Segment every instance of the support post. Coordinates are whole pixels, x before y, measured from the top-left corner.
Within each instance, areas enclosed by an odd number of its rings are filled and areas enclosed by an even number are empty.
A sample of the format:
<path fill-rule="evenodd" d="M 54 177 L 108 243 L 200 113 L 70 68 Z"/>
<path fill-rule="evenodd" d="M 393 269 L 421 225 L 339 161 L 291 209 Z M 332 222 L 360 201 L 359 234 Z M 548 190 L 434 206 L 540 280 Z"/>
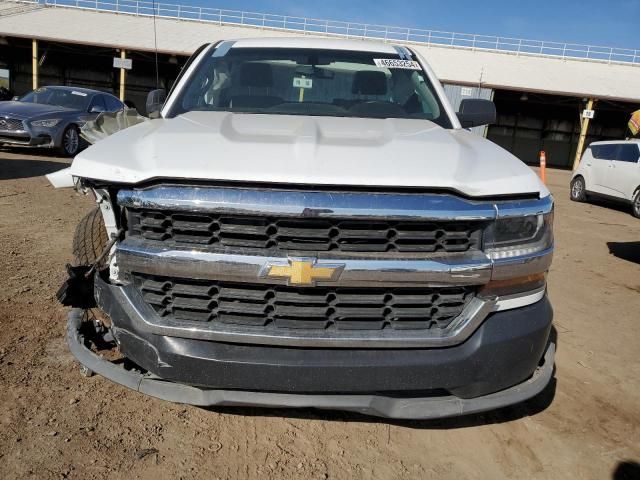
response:
<path fill-rule="evenodd" d="M 120 68 L 120 81 L 119 98 L 123 103 L 125 99 L 125 87 L 126 71 L 124 68 Z M 126 58 L 126 51 L 127 50 L 121 49 L 120 54 L 120 58 L 123 60 L 127 59 Z"/>
<path fill-rule="evenodd" d="M 581 131 L 577 147 L 576 154 L 573 165 L 573 172 L 577 169 L 582 156 L 586 139 L 588 132 L 590 122 L 590 118 L 582 118 Z M 595 102 L 594 98 L 590 98 L 587 103 L 586 110 L 593 110 Z"/>
<path fill-rule="evenodd" d="M 38 88 L 38 42 L 36 39 L 32 39 L 32 87 L 34 90 Z"/>

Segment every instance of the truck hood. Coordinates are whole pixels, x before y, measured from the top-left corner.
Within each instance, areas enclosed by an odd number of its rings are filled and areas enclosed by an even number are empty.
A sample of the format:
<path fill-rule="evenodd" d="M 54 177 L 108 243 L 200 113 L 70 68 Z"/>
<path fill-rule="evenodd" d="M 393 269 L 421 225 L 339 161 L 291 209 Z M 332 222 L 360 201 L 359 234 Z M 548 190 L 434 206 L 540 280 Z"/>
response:
<path fill-rule="evenodd" d="M 133 184 L 153 179 L 187 179 L 220 181 L 379 187 L 413 187 L 455 190 L 469 196 L 490 196 L 534 193 L 544 196 L 549 193 L 531 170 L 519 160 L 493 143 L 464 130 L 447 130 L 425 120 L 401 119 L 375 119 L 249 114 L 237 114 L 226 112 L 190 112 L 171 119 L 159 119 L 148 121 L 119 132 L 97 143 L 78 155 L 67 173 L 75 176 L 112 182 Z"/>

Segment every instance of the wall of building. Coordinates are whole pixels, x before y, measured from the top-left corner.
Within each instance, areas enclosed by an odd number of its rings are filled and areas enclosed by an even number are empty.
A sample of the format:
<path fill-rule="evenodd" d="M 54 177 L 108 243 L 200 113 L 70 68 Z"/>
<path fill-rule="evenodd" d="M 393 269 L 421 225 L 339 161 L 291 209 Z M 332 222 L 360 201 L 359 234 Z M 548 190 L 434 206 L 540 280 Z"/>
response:
<path fill-rule="evenodd" d="M 119 70 L 113 68 L 113 58 L 120 55 L 116 49 L 38 41 L 39 73 L 39 86 L 52 85 L 64 85 L 90 88 L 119 95 Z M 32 90 L 31 41 L 27 39 L 6 37 L 6 44 L 0 44 L 0 68 L 8 70 L 10 78 L 9 89 L 16 95 L 21 95 Z M 156 87 L 155 56 L 148 52 L 128 52 L 127 56 L 132 59 L 134 68 L 126 75 L 125 99 L 135 104 L 143 113 L 147 93 Z M 159 85 L 167 89 L 171 87 L 187 57 L 158 54 Z"/>
<path fill-rule="evenodd" d="M 572 166 L 580 134 L 581 115 L 586 105 L 586 99 L 579 97 L 558 96 L 514 91 L 496 90 L 494 97 L 498 113 L 497 123 L 489 127 L 487 137 L 509 151 L 528 164 L 538 164 L 540 150 L 546 151 L 547 165 L 568 168 Z M 596 114 L 591 123 L 586 141 L 586 146 L 594 141 L 622 139 L 628 134 L 627 123 L 632 112 L 640 108 L 639 104 L 602 100 L 596 103 Z"/>

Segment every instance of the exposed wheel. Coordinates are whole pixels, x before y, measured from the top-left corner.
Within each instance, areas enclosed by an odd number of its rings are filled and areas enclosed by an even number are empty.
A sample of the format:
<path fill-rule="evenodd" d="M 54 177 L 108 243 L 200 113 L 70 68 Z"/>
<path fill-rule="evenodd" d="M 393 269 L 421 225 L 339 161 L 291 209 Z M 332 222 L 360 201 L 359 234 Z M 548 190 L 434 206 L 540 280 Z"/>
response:
<path fill-rule="evenodd" d="M 78 153 L 80 149 L 81 141 L 78 128 L 74 125 L 70 125 L 63 131 L 62 141 L 60 149 L 62 154 L 69 157 L 74 157 Z"/>
<path fill-rule="evenodd" d="M 583 177 L 579 176 L 571 180 L 570 189 L 570 199 L 577 202 L 583 202 L 587 200 L 586 193 L 586 188 L 585 183 Z"/>
<path fill-rule="evenodd" d="M 109 240 L 100 209 L 97 206 L 83 217 L 76 228 L 73 241 L 73 254 L 77 265 L 92 265 L 103 252 Z"/>
<path fill-rule="evenodd" d="M 640 189 L 638 189 L 633 200 L 632 208 L 632 212 L 633 214 L 636 218 L 640 218 Z"/>

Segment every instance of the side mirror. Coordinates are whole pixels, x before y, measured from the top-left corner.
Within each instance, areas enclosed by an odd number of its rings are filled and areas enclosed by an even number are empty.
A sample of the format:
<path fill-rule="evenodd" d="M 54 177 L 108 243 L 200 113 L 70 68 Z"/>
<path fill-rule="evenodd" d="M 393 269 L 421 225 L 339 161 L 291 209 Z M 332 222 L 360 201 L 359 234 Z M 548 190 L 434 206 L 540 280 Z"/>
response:
<path fill-rule="evenodd" d="M 105 111 L 105 110 L 102 106 L 98 105 L 93 105 L 95 106 L 92 106 L 89 112 L 90 113 L 101 113 Z"/>
<path fill-rule="evenodd" d="M 12 99 L 12 101 L 17 101 L 21 98 L 20 97 L 16 95 L 17 96 L 13 96 Z"/>
<path fill-rule="evenodd" d="M 147 96 L 146 105 L 146 113 L 149 118 L 159 118 L 162 107 L 166 99 L 166 90 L 162 89 L 157 89 L 149 92 Z"/>
<path fill-rule="evenodd" d="M 477 99 L 465 99 L 461 102 L 459 111 L 457 114 L 459 120 L 463 128 L 469 128 L 491 124 L 496 122 L 497 114 L 495 105 L 491 100 Z"/>

